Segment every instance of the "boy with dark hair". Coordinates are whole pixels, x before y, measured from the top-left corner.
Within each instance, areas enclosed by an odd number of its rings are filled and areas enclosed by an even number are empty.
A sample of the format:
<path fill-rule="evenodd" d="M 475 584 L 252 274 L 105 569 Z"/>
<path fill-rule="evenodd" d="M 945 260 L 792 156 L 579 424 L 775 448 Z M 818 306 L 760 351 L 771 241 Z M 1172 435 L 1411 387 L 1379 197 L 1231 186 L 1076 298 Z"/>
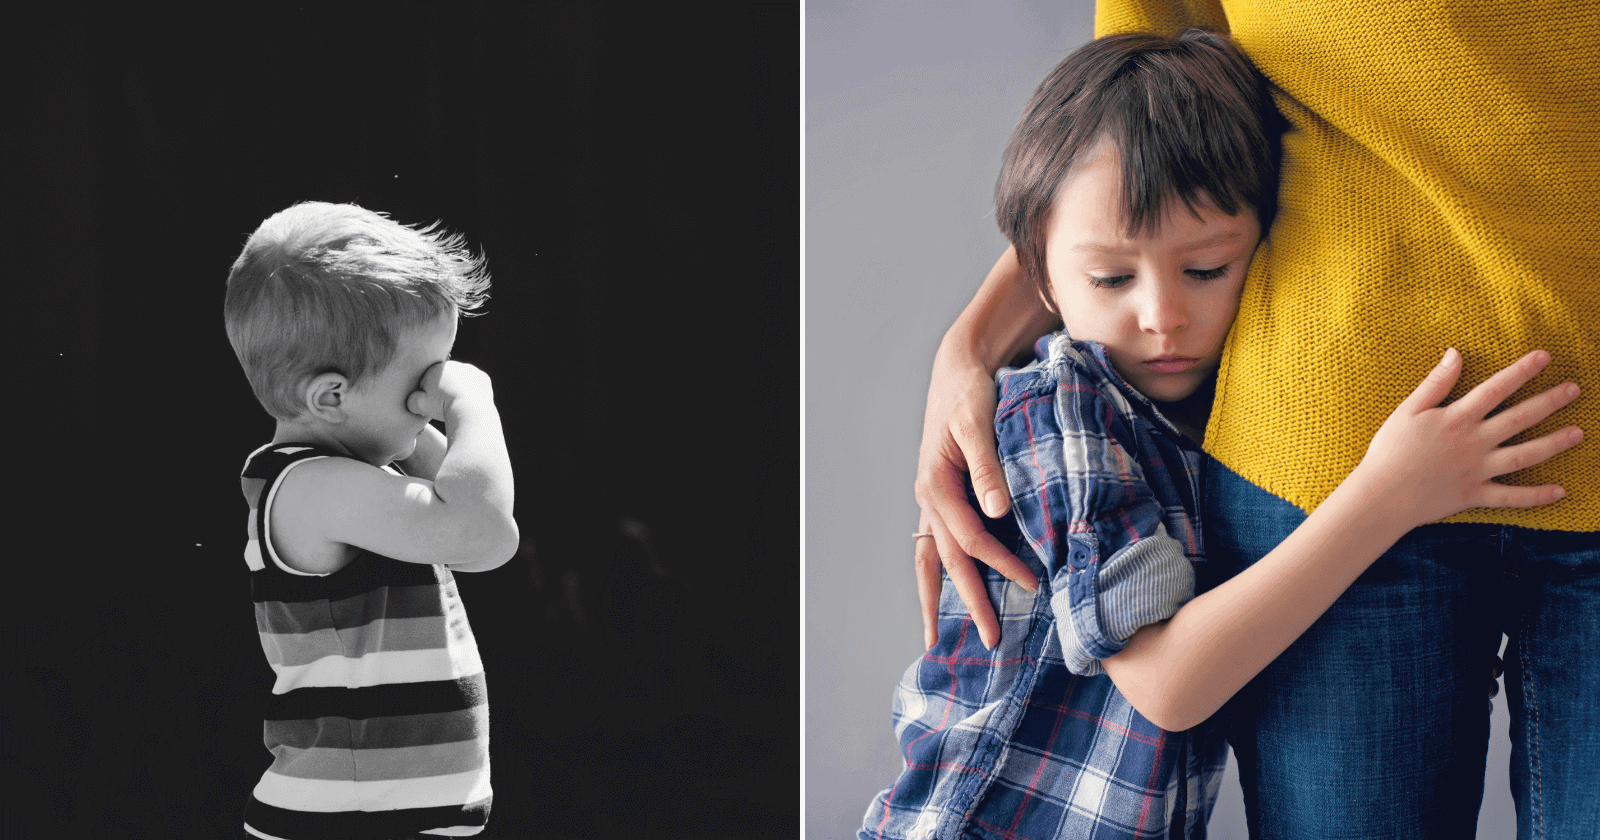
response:
<path fill-rule="evenodd" d="M 449 359 L 459 317 L 478 307 L 489 283 L 482 265 L 456 237 L 410 228 L 355 205 L 302 203 L 271 216 L 252 234 L 229 274 L 225 308 L 228 336 L 260 402 L 278 421 L 273 441 L 249 455 L 241 481 L 250 512 L 246 553 L 261 644 L 275 675 L 263 737 L 275 760 L 248 799 L 245 835 L 273 840 L 474 835 L 483 829 L 491 806 L 486 683 L 476 644 L 451 574 L 496 569 L 516 552 L 512 474 L 489 379 L 481 370 Z"/>
<path fill-rule="evenodd" d="M 868 808 L 860 838 L 1117 838 L 1202 837 L 1220 783 L 1227 747 L 1209 717 L 1293 640 L 1379 555 L 1410 528 L 1468 507 L 1543 504 L 1561 497 L 1560 487 L 1545 486 L 1507 497 L 1490 478 L 1561 453 L 1578 440 L 1571 428 L 1514 446 L 1499 445 L 1576 397 L 1570 382 L 1485 419 L 1486 415 L 1548 362 L 1548 354 L 1533 352 L 1446 408 L 1437 407 L 1461 371 L 1453 348 L 1379 430 L 1360 465 L 1289 539 L 1248 571 L 1208 591 L 1200 516 L 1204 433 L 1215 375 L 1252 256 L 1273 210 L 1278 122 L 1261 77 L 1224 37 L 1193 29 L 1174 38 L 1134 34 L 1101 38 L 1065 59 L 1031 98 L 1005 155 L 996 196 L 997 219 L 1063 330 L 1038 340 L 1033 363 L 1000 372 L 995 427 L 1014 514 L 985 526 L 1041 583 L 1035 592 L 990 571 L 984 581 L 952 580 L 939 606 L 938 643 L 905 673 L 895 693 L 894 718 L 906 769 Z M 958 593 L 995 604 L 1003 632 L 997 643 L 984 644 Z"/>

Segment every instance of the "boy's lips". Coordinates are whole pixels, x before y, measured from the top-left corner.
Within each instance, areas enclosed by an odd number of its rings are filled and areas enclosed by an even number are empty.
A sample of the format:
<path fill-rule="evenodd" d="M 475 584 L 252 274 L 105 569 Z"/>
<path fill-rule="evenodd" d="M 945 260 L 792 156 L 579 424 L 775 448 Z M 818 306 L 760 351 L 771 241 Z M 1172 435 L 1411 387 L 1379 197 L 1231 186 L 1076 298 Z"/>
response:
<path fill-rule="evenodd" d="M 1188 370 L 1198 364 L 1200 360 L 1195 357 L 1188 357 L 1173 355 L 1165 355 L 1144 361 L 1144 365 L 1159 373 L 1166 374 L 1180 373 Z"/>

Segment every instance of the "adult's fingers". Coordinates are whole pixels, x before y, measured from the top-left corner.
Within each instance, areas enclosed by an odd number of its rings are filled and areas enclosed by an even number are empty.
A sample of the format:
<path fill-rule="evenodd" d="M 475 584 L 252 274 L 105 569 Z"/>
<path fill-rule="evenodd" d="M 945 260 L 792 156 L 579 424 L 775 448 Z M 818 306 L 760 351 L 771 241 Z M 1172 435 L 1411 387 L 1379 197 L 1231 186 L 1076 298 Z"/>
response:
<path fill-rule="evenodd" d="M 1531 427 L 1573 401 L 1580 394 L 1577 384 L 1567 382 L 1549 389 L 1542 393 L 1527 399 L 1493 416 L 1486 421 L 1484 428 L 1494 441 L 1502 442 L 1516 434 Z"/>
<path fill-rule="evenodd" d="M 976 558 L 1031 592 L 1038 591 L 1037 578 L 1029 568 L 984 528 L 976 513 L 965 501 L 964 496 L 958 506 L 944 506 L 934 510 L 960 552 L 949 552 L 941 541 L 940 552 L 948 561 L 953 553 L 965 558 Z M 963 596 L 970 610 L 974 605 Z"/>
<path fill-rule="evenodd" d="M 1002 467 L 999 462 L 991 417 L 977 425 L 960 418 L 953 422 L 952 437 L 966 463 L 975 494 L 985 514 L 991 518 L 998 518 L 1009 512 L 1010 498 Z"/>
<path fill-rule="evenodd" d="M 1534 350 L 1492 375 L 1450 406 L 1451 411 L 1481 419 L 1505 400 L 1518 388 L 1529 381 L 1549 364 L 1550 356 L 1545 350 Z"/>
<path fill-rule="evenodd" d="M 992 649 L 1000 639 L 1000 627 L 982 580 L 982 576 L 971 558 L 962 552 L 947 549 L 953 542 L 944 524 L 935 518 L 931 518 L 931 523 L 944 568 L 979 632 L 980 639 L 985 646 Z"/>
<path fill-rule="evenodd" d="M 938 611 L 942 585 L 942 568 L 935 541 L 932 537 L 915 537 L 914 555 L 918 594 L 924 633 L 924 649 L 929 649 L 938 641 Z M 922 533 L 931 533 L 931 526 L 923 525 L 917 530 Z"/>
<path fill-rule="evenodd" d="M 987 531 L 977 513 L 968 502 L 960 472 L 954 465 L 945 462 L 941 467 L 928 470 L 926 476 L 919 476 L 915 494 L 918 502 L 934 526 L 940 554 L 947 562 L 958 553 L 963 557 L 975 557 L 1030 591 L 1037 591 L 1037 579 L 1031 570 Z"/>

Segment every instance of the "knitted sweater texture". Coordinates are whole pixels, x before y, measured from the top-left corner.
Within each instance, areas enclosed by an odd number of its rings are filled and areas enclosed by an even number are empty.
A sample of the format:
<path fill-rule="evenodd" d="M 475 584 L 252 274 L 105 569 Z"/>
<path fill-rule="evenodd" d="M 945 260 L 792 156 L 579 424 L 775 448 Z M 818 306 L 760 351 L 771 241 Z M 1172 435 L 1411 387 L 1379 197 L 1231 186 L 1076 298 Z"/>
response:
<path fill-rule="evenodd" d="M 1309 511 L 1321 503 L 1360 460 L 1374 431 L 1452 345 L 1461 351 L 1465 365 L 1451 400 L 1533 348 L 1550 351 L 1552 364 L 1510 398 L 1513 403 L 1567 380 L 1586 389 L 1577 402 L 1513 440 L 1524 440 L 1576 423 L 1587 436 L 1574 450 L 1500 480 L 1517 485 L 1560 483 L 1568 495 L 1556 504 L 1525 510 L 1475 508 L 1448 519 L 1575 531 L 1600 531 L 1600 334 L 1600 39 L 1600 16 L 1589 3 L 1552 0 L 1457 2 L 1341 0 L 1098 0 L 1095 34 L 1205 27 L 1227 32 L 1273 84 L 1276 105 L 1292 125 L 1284 140 L 1279 213 L 1252 263 L 1236 322 L 1226 344 L 1205 445 L 1208 452 L 1253 483 Z"/>

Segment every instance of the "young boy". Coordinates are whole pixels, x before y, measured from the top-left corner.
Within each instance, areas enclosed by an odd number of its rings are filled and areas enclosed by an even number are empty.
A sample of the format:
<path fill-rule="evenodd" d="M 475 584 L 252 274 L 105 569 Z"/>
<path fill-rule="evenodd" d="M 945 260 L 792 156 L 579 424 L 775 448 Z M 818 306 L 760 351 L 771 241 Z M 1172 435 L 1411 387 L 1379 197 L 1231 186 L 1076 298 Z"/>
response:
<path fill-rule="evenodd" d="M 488 709 L 483 666 L 451 573 L 496 569 L 517 551 L 512 474 L 489 379 L 481 370 L 449 359 L 459 316 L 476 310 L 487 292 L 488 274 L 458 237 L 409 228 L 355 205 L 300 203 L 270 217 L 250 236 L 229 274 L 224 314 L 229 338 L 260 403 L 278 421 L 272 442 L 248 456 L 241 481 L 250 510 L 246 554 L 262 647 L 276 675 L 264 726 L 264 741 L 276 759 L 251 794 L 244 814 L 247 838 L 464 836 L 481 832 L 491 807 Z"/>
<path fill-rule="evenodd" d="M 1569 429 L 1509 448 L 1498 445 L 1575 397 L 1569 383 L 1483 419 L 1549 359 L 1533 352 L 1446 408 L 1437 408 L 1460 372 L 1453 350 L 1380 429 L 1361 464 L 1287 541 L 1251 569 L 1207 592 L 1200 498 L 1203 437 L 1213 381 L 1251 257 L 1273 214 L 1277 123 L 1262 79 L 1224 37 L 1193 30 L 1175 38 L 1125 34 L 1097 40 L 1062 61 L 1031 99 L 1006 151 L 995 197 L 999 224 L 1065 330 L 1040 339 L 1033 364 L 1000 372 L 995 427 L 1014 514 L 986 526 L 1041 582 L 1035 593 L 990 572 L 985 582 L 1004 631 L 993 649 L 982 644 L 954 586 L 944 586 L 937 644 L 906 672 L 895 692 L 894 721 L 906 768 L 869 806 L 859 838 L 1090 838 L 1202 837 L 1221 779 L 1227 748 L 1209 717 L 1297 636 L 1380 554 L 1410 528 L 1472 506 L 1505 506 L 1490 478 L 1550 457 L 1577 442 Z M 1524 505 L 1554 501 L 1560 488 L 1544 486 L 1515 501 Z"/>

